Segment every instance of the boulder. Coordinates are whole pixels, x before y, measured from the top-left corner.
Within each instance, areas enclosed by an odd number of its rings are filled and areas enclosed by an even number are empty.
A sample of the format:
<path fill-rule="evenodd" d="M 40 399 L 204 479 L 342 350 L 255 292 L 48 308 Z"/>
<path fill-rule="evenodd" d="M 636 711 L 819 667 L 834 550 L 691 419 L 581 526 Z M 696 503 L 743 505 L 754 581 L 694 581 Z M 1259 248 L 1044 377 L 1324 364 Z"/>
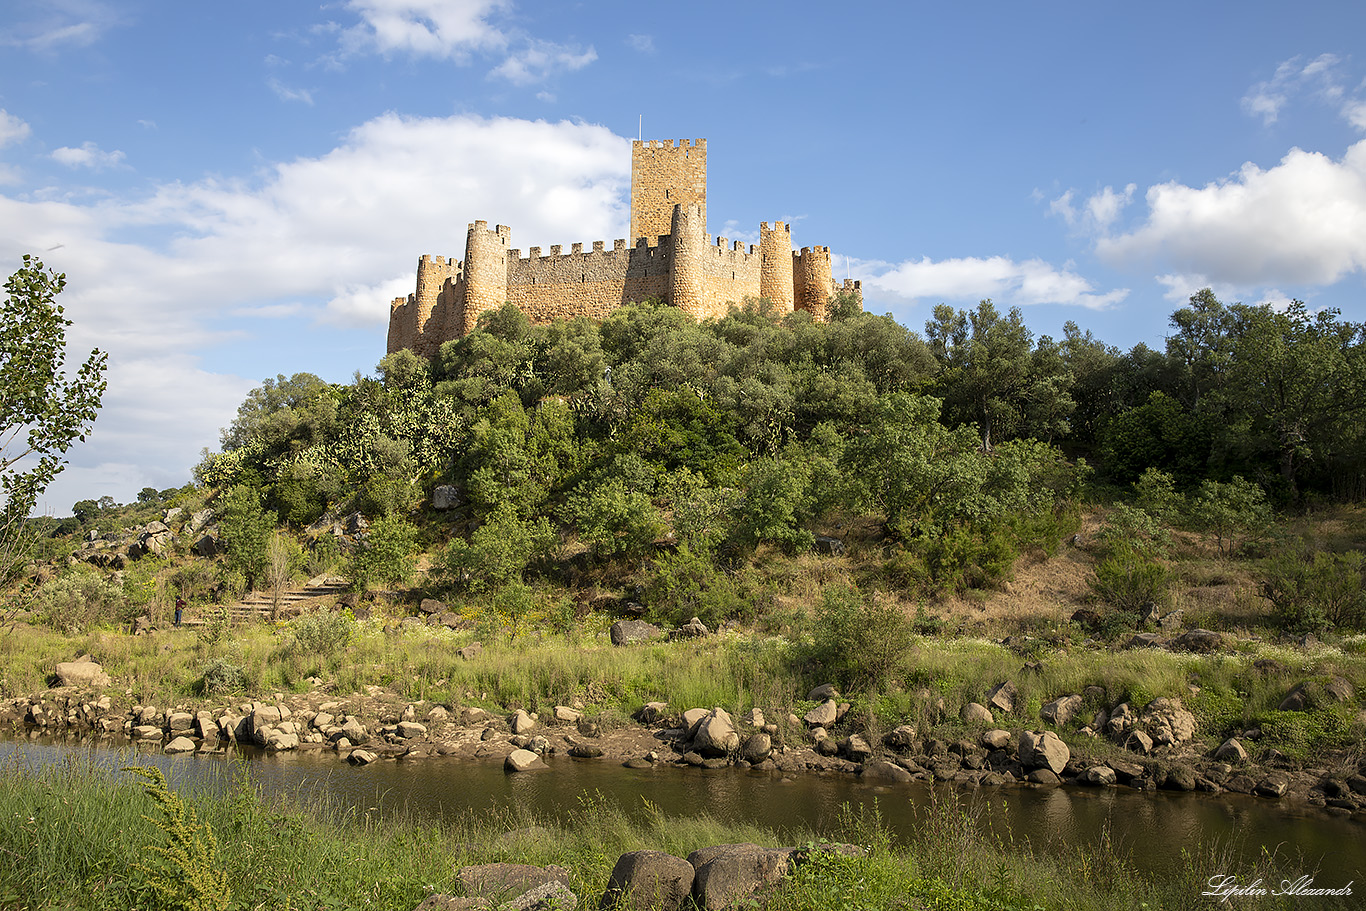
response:
<path fill-rule="evenodd" d="M 1101 787 L 1107 787 L 1115 785 L 1117 781 L 1117 775 L 1114 769 L 1107 766 L 1101 765 L 1087 768 L 1078 779 L 1082 784 Z"/>
<path fill-rule="evenodd" d="M 1009 731 L 998 729 L 993 729 L 983 733 L 980 739 L 981 745 L 990 750 L 1002 750 L 1007 748 L 1011 739 L 1011 735 Z"/>
<path fill-rule="evenodd" d="M 1016 686 L 1011 681 L 1005 681 L 991 690 L 987 697 L 987 706 L 1008 715 L 1013 712 L 1016 698 L 1018 694 Z"/>
<path fill-rule="evenodd" d="M 1262 778 L 1253 788 L 1252 792 L 1258 796 L 1269 798 L 1279 798 L 1285 795 L 1289 786 L 1288 776 L 1284 772 L 1273 771 Z"/>
<path fill-rule="evenodd" d="M 739 748 L 739 736 L 733 721 L 728 713 L 720 707 L 715 707 L 700 721 L 693 732 L 693 749 L 707 757 L 715 757 L 726 756 Z"/>
<path fill-rule="evenodd" d="M 527 734 L 536 727 L 536 722 L 524 709 L 517 709 L 509 720 L 509 725 L 510 729 L 514 735 L 520 735 Z"/>
<path fill-rule="evenodd" d="M 790 853 L 746 843 L 711 847 L 698 850 L 689 855 L 688 860 L 695 870 L 692 892 L 694 900 L 701 911 L 717 911 L 739 905 L 762 888 L 778 881 L 788 872 Z"/>
<path fill-rule="evenodd" d="M 1070 749 L 1057 735 L 1050 731 L 1039 733 L 1025 730 L 1020 737 L 1018 751 L 1021 764 L 1026 768 L 1049 768 L 1054 774 L 1061 773 L 1070 758 Z"/>
<path fill-rule="evenodd" d="M 916 727 L 906 724 L 898 726 L 883 737 L 883 744 L 890 749 L 900 752 L 908 752 L 916 745 Z"/>
<path fill-rule="evenodd" d="M 1248 754 L 1236 737 L 1230 737 L 1214 751 L 1214 757 L 1220 761 L 1233 763 L 1238 762 L 1245 762 L 1248 758 Z"/>
<path fill-rule="evenodd" d="M 844 554 L 845 548 L 843 540 L 837 537 L 826 535 L 816 535 L 814 538 L 814 545 L 816 552 L 826 555 L 833 556 L 840 556 Z"/>
<path fill-rule="evenodd" d="M 832 698 L 827 700 L 809 711 L 803 718 L 804 723 L 811 727 L 819 726 L 824 727 L 834 724 L 838 714 L 838 706 Z"/>
<path fill-rule="evenodd" d="M 215 556 L 219 553 L 219 544 L 217 536 L 206 533 L 198 538 L 191 547 L 195 554 L 203 558 L 211 558 Z"/>
<path fill-rule="evenodd" d="M 194 729 L 196 717 L 187 712 L 173 712 L 169 714 L 167 721 L 169 730 L 173 734 L 179 734 L 188 732 Z"/>
<path fill-rule="evenodd" d="M 909 771 L 894 763 L 884 760 L 878 760 L 864 764 L 859 776 L 866 782 L 885 783 L 902 783 L 911 781 L 913 777 Z"/>
<path fill-rule="evenodd" d="M 438 485 L 433 489 L 432 502 L 432 508 L 438 511 L 443 511 L 458 508 L 463 505 L 465 499 L 460 495 L 459 488 L 453 485 Z"/>
<path fill-rule="evenodd" d="M 1161 783 L 1161 787 L 1168 790 L 1191 791 L 1196 790 L 1197 776 L 1195 770 L 1189 766 L 1182 764 L 1175 764 L 1167 768 L 1164 778 Z"/>
<path fill-rule="evenodd" d="M 576 911 L 578 900 L 577 895 L 561 882 L 548 882 L 528 890 L 519 896 L 498 906 L 498 911 Z"/>
<path fill-rule="evenodd" d="M 583 712 L 568 706 L 558 705 L 554 707 L 553 716 L 557 722 L 572 724 L 576 724 L 583 716 Z"/>
<path fill-rule="evenodd" d="M 164 752 L 168 754 L 191 753 L 195 751 L 197 747 L 193 740 L 186 736 L 179 736 L 172 739 L 164 748 Z"/>
<path fill-rule="evenodd" d="M 1142 731 L 1135 730 L 1130 732 L 1123 742 L 1123 746 L 1130 751 L 1142 754 L 1146 754 L 1152 751 L 1153 743 L 1152 738 Z"/>
<path fill-rule="evenodd" d="M 87 655 L 83 655 L 75 661 L 58 663 L 55 668 L 55 673 L 61 686 L 107 687 L 113 682 L 100 664 L 96 663 Z"/>
<path fill-rule="evenodd" d="M 532 889 L 552 883 L 567 887 L 570 880 L 569 871 L 554 865 L 544 867 L 515 863 L 492 863 L 461 867 L 456 876 L 465 895 L 500 900 L 522 895 Z"/>
<path fill-rule="evenodd" d="M 599 905 L 605 911 L 682 911 L 690 902 L 695 871 L 687 860 L 660 851 L 640 850 L 621 855 L 614 867 Z"/>
<path fill-rule="evenodd" d="M 412 721 L 401 721 L 397 726 L 397 732 L 398 736 L 404 739 L 415 739 L 420 738 L 426 735 L 427 729 L 425 725 Z"/>
<path fill-rule="evenodd" d="M 1148 632 L 1135 634 L 1126 644 L 1126 648 L 1132 649 L 1139 648 L 1151 648 L 1158 647 L 1162 644 L 1162 640 L 1159 634 Z"/>
<path fill-rule="evenodd" d="M 683 725 L 687 732 L 689 737 L 691 737 L 695 728 L 709 713 L 708 709 L 698 708 L 692 708 L 684 711 L 682 717 Z"/>
<path fill-rule="evenodd" d="M 615 621 L 609 628 L 610 640 L 614 646 L 622 646 L 635 643 L 649 641 L 660 637 L 664 634 L 658 627 L 646 621 L 628 619 Z"/>
<path fill-rule="evenodd" d="M 1040 711 L 1040 718 L 1047 723 L 1059 727 L 1065 726 L 1075 715 L 1084 702 L 1083 696 L 1074 694 L 1060 697 L 1044 705 Z"/>
<path fill-rule="evenodd" d="M 642 724 L 651 725 L 661 723 L 667 716 L 668 704 L 664 702 L 653 701 L 647 703 L 637 710 L 633 717 Z"/>
<path fill-rule="evenodd" d="M 1188 631 L 1180 636 L 1171 643 L 1171 649 L 1201 653 L 1208 653 L 1220 649 L 1223 645 L 1223 636 L 1216 632 L 1201 628 L 1197 628 Z"/>
<path fill-rule="evenodd" d="M 448 610 L 447 605 L 443 602 L 439 600 L 430 598 L 423 598 L 419 605 L 419 610 L 426 615 L 440 615 Z"/>
<path fill-rule="evenodd" d="M 461 648 L 457 652 L 463 661 L 473 660 L 481 654 L 482 650 L 482 643 L 475 642 Z"/>
<path fill-rule="evenodd" d="M 549 768 L 543 760 L 534 752 L 524 749 L 516 749 L 505 758 L 504 771 L 510 773 L 515 773 L 538 770 L 544 770 Z"/>
<path fill-rule="evenodd" d="M 1147 704 L 1139 721 L 1158 745 L 1170 745 L 1184 743 L 1194 736 L 1196 729 L 1196 720 L 1193 714 L 1185 710 L 1180 700 L 1160 697 Z"/>
<path fill-rule="evenodd" d="M 361 722 L 352 715 L 343 723 L 337 735 L 345 738 L 353 744 L 363 744 L 369 740 L 369 733 Z"/>
<path fill-rule="evenodd" d="M 840 694 L 833 683 L 825 683 L 814 688 L 807 693 L 806 699 L 810 701 L 817 701 L 836 700 Z"/>
<path fill-rule="evenodd" d="M 840 751 L 845 757 L 854 762 L 862 762 L 871 757 L 872 751 L 869 745 L 863 737 L 857 734 L 852 734 L 840 744 Z"/>
<path fill-rule="evenodd" d="M 757 732 L 746 739 L 740 750 L 740 757 L 745 761 L 755 765 L 767 759 L 772 753 L 772 739 L 767 733 Z"/>
<path fill-rule="evenodd" d="M 964 723 L 971 725 L 990 724 L 994 721 L 991 711 L 981 704 L 974 702 L 970 702 L 964 706 L 961 712 L 961 717 Z"/>
<path fill-rule="evenodd" d="M 704 637 L 711 632 L 706 625 L 701 622 L 699 618 L 693 617 L 684 625 L 673 631 L 670 637 L 674 639 L 691 638 L 699 638 Z"/>
<path fill-rule="evenodd" d="M 376 753 L 362 749 L 355 749 L 350 752 L 347 757 L 347 762 L 353 765 L 366 765 L 377 761 L 379 757 Z"/>

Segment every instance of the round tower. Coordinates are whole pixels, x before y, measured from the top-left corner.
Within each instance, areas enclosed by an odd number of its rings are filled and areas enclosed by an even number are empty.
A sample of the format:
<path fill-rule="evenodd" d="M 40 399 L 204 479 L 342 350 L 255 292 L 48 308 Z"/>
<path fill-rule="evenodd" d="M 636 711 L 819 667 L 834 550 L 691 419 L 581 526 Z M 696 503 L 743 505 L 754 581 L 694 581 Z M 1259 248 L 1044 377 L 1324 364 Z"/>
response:
<path fill-rule="evenodd" d="M 766 222 L 761 224 L 760 237 L 761 271 L 760 278 L 760 295 L 771 303 L 777 313 L 791 313 L 794 307 L 793 255 L 789 225 L 777 221 L 771 230 Z"/>
<path fill-rule="evenodd" d="M 829 300 L 834 288 L 829 247 L 816 246 L 811 248 L 803 248 L 799 257 L 799 265 L 795 279 L 798 290 L 797 307 L 810 313 L 814 321 L 826 322 Z"/>
<path fill-rule="evenodd" d="M 485 312 L 499 308 L 507 301 L 508 252 L 510 243 L 510 227 L 498 225 L 494 231 L 488 230 L 486 221 L 479 220 L 469 226 L 464 264 L 465 291 L 463 329 L 462 336 L 475 329 L 480 315 Z"/>
<path fill-rule="evenodd" d="M 706 242 L 704 212 L 697 204 L 674 206 L 671 223 L 672 259 L 670 270 L 670 303 L 698 321 L 705 318 L 704 281 L 703 273 Z"/>

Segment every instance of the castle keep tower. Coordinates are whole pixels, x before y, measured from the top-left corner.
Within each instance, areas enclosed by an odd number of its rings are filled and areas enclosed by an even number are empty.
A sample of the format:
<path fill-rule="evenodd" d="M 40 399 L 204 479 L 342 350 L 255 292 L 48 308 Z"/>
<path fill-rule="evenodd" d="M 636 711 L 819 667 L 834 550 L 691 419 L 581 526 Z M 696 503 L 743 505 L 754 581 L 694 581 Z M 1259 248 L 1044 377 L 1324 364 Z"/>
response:
<path fill-rule="evenodd" d="M 617 238 L 609 251 L 604 240 L 572 244 L 569 252 L 554 244 L 544 256 L 540 247 L 531 247 L 526 258 L 510 246 L 511 228 L 479 220 L 467 227 L 465 260 L 425 255 L 418 260 L 416 293 L 392 301 L 386 351 L 409 349 L 424 357 L 434 357 L 443 343 L 459 338 L 476 328 L 480 315 L 511 302 L 535 324 L 576 317 L 602 319 L 623 304 L 661 298 L 699 320 L 719 318 L 747 298 L 766 297 L 781 314 L 801 309 L 823 322 L 831 295 L 838 289 L 832 280 L 829 247 L 812 247 L 793 252 L 790 225 L 761 223 L 758 247 L 707 235 L 706 186 L 706 139 L 690 142 L 635 141 L 632 146 L 631 243 Z M 859 283 L 846 281 L 843 290 L 860 293 Z"/>
<path fill-rule="evenodd" d="M 706 223 L 707 148 L 705 139 L 697 139 L 692 145 L 685 141 L 674 144 L 667 142 L 635 140 L 632 145 L 631 241 L 646 236 L 652 244 L 657 237 L 670 233 L 674 205 L 697 205 L 701 212 L 703 231 Z"/>

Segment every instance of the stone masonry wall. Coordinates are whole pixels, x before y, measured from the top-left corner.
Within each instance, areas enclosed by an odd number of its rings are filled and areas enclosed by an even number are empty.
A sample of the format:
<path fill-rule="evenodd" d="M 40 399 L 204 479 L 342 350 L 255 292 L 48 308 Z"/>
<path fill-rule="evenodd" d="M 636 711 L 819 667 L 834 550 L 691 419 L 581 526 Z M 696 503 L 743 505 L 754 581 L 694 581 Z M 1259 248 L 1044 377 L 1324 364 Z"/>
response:
<path fill-rule="evenodd" d="M 696 205 L 701 209 L 705 225 L 707 148 L 705 139 L 699 139 L 691 144 L 686 142 L 632 141 L 631 238 L 633 242 L 641 237 L 652 238 L 670 233 L 674 205 Z"/>
<path fill-rule="evenodd" d="M 590 251 L 585 252 L 582 244 L 574 244 L 567 255 L 559 245 L 551 246 L 549 255 L 541 255 L 541 247 L 531 247 L 527 258 L 521 258 L 519 249 L 510 251 L 508 258 L 507 300 L 522 310 L 533 324 L 583 316 L 600 320 L 622 304 L 641 301 L 652 297 L 667 298 L 672 246 L 666 235 L 656 247 L 641 241 L 629 248 L 623 239 L 615 240 L 611 250 L 606 250 L 604 241 L 594 241 Z"/>

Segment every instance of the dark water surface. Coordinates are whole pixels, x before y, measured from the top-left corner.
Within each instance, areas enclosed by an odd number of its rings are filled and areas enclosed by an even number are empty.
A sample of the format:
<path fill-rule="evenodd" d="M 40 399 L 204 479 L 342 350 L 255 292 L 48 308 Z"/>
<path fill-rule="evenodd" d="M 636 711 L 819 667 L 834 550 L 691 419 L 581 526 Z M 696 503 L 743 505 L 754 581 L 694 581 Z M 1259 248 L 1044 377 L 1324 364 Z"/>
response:
<path fill-rule="evenodd" d="M 709 815 L 725 821 L 751 823 L 777 829 L 832 830 L 844 804 L 874 806 L 897 840 L 913 841 L 933 798 L 958 798 L 975 813 L 979 825 L 1001 837 L 1042 849 L 1101 845 L 1106 838 L 1141 869 L 1159 873 L 1182 868 L 1188 853 L 1196 870 L 1214 875 L 1228 862 L 1247 868 L 1267 850 L 1278 853 L 1277 874 L 1314 875 L 1319 886 L 1340 886 L 1355 879 L 1357 894 L 1366 894 L 1366 825 L 1312 808 L 1235 794 L 1208 795 L 1114 789 L 1012 787 L 971 791 L 919 784 L 870 787 L 847 775 L 800 775 L 667 767 L 632 771 L 609 762 L 552 758 L 550 771 L 507 776 L 500 763 L 438 758 L 409 761 L 385 761 L 354 769 L 329 752 L 267 754 L 244 748 L 225 756 L 166 757 L 156 748 L 117 747 L 85 741 L 0 740 L 0 760 L 38 765 L 75 760 L 114 770 L 131 762 L 161 766 L 176 787 L 226 788 L 233 768 L 245 769 L 262 792 L 291 794 L 302 803 L 322 800 L 366 814 L 407 813 L 418 818 L 453 819 L 470 812 L 497 814 L 499 819 L 566 819 L 587 800 L 601 800 L 643 817 L 651 804 L 667 816 Z"/>

